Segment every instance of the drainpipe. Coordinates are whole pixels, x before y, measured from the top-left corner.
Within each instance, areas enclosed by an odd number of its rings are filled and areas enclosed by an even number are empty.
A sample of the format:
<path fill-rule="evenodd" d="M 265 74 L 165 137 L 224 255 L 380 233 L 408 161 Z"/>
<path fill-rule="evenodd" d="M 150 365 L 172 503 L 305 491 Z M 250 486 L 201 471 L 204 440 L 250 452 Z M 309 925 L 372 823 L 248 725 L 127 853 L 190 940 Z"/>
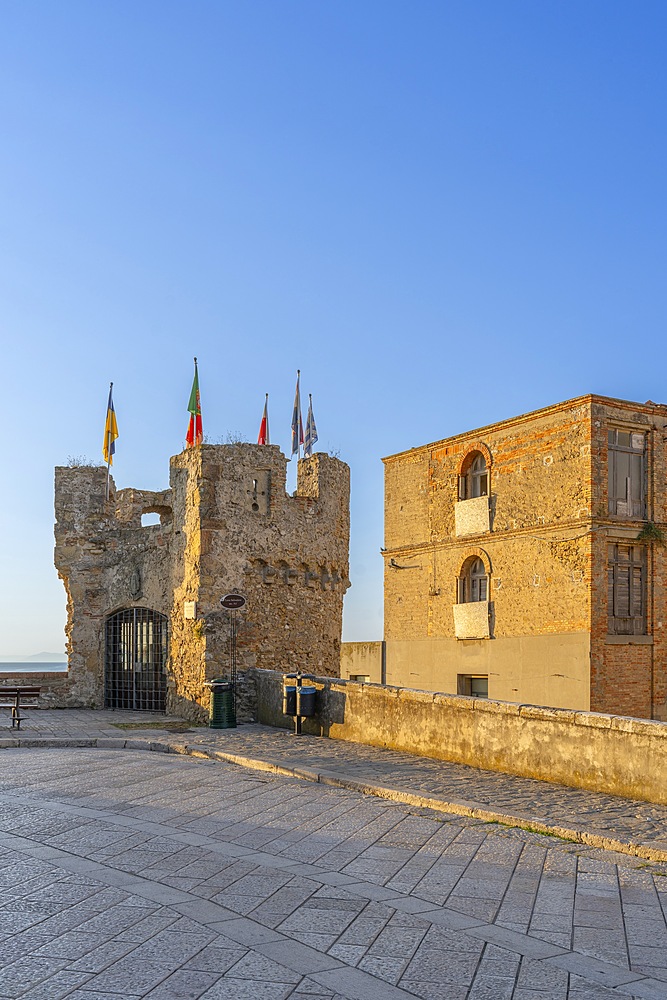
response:
<path fill-rule="evenodd" d="M 655 649 L 656 629 L 655 606 L 655 543 L 653 540 L 649 546 L 650 574 L 651 628 L 653 641 L 651 645 L 650 666 L 650 718 L 655 719 Z M 655 522 L 655 428 L 651 428 L 651 433 L 649 438 L 650 448 L 650 499 L 650 521 Z"/>

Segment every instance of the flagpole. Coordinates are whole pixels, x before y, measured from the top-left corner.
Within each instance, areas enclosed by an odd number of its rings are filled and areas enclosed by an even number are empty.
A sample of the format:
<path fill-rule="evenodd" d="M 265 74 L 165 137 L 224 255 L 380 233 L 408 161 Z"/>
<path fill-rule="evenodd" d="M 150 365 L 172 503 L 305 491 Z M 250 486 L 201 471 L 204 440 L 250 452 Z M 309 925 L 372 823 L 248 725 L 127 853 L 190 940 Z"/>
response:
<path fill-rule="evenodd" d="M 108 458 L 107 459 L 106 491 L 105 499 L 108 503 L 109 497 L 109 488 L 111 456 L 110 449 L 111 428 L 107 428 L 107 438 L 106 445 Z M 110 400 L 113 387 L 113 382 L 110 382 Z"/>
<path fill-rule="evenodd" d="M 302 421 L 301 408 L 300 383 L 300 370 L 297 370 L 297 396 L 298 400 L 297 431 L 297 443 L 298 447 L 297 454 L 297 460 L 300 461 L 301 456 L 300 452 L 301 444 L 300 442 Z"/>
<path fill-rule="evenodd" d="M 312 394 L 309 394 L 309 408 L 307 417 L 307 421 L 306 436 L 309 436 L 309 430 L 310 418 L 312 411 Z M 309 457 L 312 457 L 312 442 L 309 453 Z M 305 444 L 304 446 L 304 453 L 305 451 Z"/>

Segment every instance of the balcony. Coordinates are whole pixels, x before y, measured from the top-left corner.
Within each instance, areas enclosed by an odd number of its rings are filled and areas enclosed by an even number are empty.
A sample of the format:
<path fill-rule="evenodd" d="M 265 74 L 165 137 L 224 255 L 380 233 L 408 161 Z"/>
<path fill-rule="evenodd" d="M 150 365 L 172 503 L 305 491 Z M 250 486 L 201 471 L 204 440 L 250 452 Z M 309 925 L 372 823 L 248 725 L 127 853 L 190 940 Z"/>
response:
<path fill-rule="evenodd" d="M 488 496 L 481 496 L 459 501 L 455 505 L 455 537 L 477 534 L 490 532 L 490 508 Z"/>
<path fill-rule="evenodd" d="M 478 639 L 491 637 L 490 620 L 491 603 L 487 601 L 476 601 L 472 602 L 453 605 L 455 633 L 456 639 Z"/>

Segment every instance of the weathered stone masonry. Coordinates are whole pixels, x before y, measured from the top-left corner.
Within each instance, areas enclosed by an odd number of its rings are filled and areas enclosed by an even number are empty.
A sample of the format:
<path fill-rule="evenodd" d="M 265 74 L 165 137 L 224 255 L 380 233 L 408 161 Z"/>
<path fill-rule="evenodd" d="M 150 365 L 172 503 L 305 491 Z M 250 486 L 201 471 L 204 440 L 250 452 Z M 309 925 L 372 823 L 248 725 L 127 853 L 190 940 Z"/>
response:
<path fill-rule="evenodd" d="M 349 467 L 324 453 L 300 461 L 296 495 L 286 495 L 286 460 L 278 447 L 241 444 L 191 448 L 171 459 L 170 488 L 159 493 L 111 487 L 109 501 L 105 500 L 106 468 L 56 468 L 56 566 L 68 592 L 68 680 L 56 696 L 57 704 L 104 706 L 105 620 L 120 609 L 145 607 L 168 617 L 171 631 L 167 669 L 167 711 L 200 718 L 208 706 L 207 680 L 228 673 L 229 616 L 220 606 L 220 598 L 229 591 L 243 593 L 248 603 L 238 615 L 238 669 L 242 672 L 252 667 L 279 670 L 301 669 L 318 674 L 339 674 L 342 603 L 348 581 L 349 509 Z M 158 512 L 162 523 L 142 527 L 142 514 Z"/>
<path fill-rule="evenodd" d="M 488 697 L 667 720 L 667 547 L 659 537 L 667 535 L 667 407 L 650 402 L 643 404 L 589 395 L 385 458 L 385 611 L 386 677 L 387 683 L 460 694 L 465 677 L 488 677 Z M 638 560 L 633 581 L 636 620 L 616 624 L 610 580 L 615 571 L 610 553 L 614 547 Z M 472 476 L 471 462 L 478 456 L 486 478 L 481 494 L 469 496 L 462 481 Z M 486 587 L 485 599 L 462 594 L 461 587 L 475 585 L 465 574 L 475 562 Z M 632 466 L 610 486 L 612 468 L 632 452 Z M 628 569 L 620 566 L 618 605 L 624 604 Z M 611 462 L 614 434 L 620 447 Z"/>

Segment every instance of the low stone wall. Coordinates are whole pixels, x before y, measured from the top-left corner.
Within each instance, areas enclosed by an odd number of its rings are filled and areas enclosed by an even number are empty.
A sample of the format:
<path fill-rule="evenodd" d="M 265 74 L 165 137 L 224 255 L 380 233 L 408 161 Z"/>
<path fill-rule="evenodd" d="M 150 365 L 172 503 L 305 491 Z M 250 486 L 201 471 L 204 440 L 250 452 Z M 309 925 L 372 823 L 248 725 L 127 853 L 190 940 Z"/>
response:
<path fill-rule="evenodd" d="M 667 804 L 667 724 L 634 718 L 479 699 L 326 678 L 317 678 L 319 716 L 304 723 L 305 732 L 461 763 L 477 767 L 650 801 Z M 258 670 L 252 671 L 257 687 L 257 721 L 273 726 L 288 727 L 292 722 L 282 715 L 282 674 Z"/>
<path fill-rule="evenodd" d="M 0 686 L 32 686 L 41 688 L 41 693 L 37 703 L 40 708 L 81 707 L 76 699 L 71 699 L 69 680 L 67 671 L 42 671 L 18 672 L 4 671 L 0 670 Z"/>

